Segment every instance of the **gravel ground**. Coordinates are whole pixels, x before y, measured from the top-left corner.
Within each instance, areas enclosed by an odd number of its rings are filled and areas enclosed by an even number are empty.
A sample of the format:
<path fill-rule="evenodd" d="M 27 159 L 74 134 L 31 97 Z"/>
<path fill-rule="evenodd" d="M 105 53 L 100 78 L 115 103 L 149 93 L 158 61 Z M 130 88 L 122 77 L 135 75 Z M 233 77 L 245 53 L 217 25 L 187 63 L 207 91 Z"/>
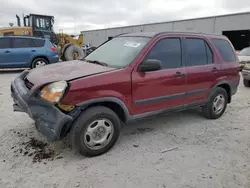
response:
<path fill-rule="evenodd" d="M 237 93 L 233 98 L 233 102 L 228 107 L 224 116 L 217 120 L 208 120 L 202 117 L 199 111 L 195 110 L 164 115 L 133 123 L 125 126 L 118 142 L 112 150 L 106 154 L 93 158 L 86 158 L 81 156 L 68 146 L 66 140 L 46 144 L 46 139 L 35 130 L 33 121 L 25 114 L 12 112 L 12 100 L 10 96 L 10 82 L 19 72 L 2 73 L 0 77 L 0 120 L 1 124 L 0 131 L 0 188 L 10 188 L 14 187 L 23 188 L 69 188 L 73 187 L 94 188 L 128 187 L 137 188 L 220 188 L 250 188 L 250 130 L 249 126 L 250 118 L 250 91 L 241 84 Z M 40 149 L 44 149 L 49 152 L 47 159 L 40 158 Z M 174 148 L 174 150 L 163 152 Z"/>

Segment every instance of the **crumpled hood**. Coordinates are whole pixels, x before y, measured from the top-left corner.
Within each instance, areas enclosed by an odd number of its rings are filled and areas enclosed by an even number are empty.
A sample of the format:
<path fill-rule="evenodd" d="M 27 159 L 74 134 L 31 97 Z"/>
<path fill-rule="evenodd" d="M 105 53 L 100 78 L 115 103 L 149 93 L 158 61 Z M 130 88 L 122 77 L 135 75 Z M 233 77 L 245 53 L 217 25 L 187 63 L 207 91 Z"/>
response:
<path fill-rule="evenodd" d="M 115 68 L 110 67 L 106 67 L 104 66 L 91 63 L 89 63 L 79 60 L 76 60 L 72 61 L 68 61 L 51 64 L 43 67 L 32 69 L 27 76 L 27 79 L 32 83 L 37 86 L 37 85 L 41 85 L 52 82 L 63 80 L 67 81 L 70 80 L 82 77 L 90 76 L 91 75 L 103 73 L 109 71 L 115 70 Z"/>

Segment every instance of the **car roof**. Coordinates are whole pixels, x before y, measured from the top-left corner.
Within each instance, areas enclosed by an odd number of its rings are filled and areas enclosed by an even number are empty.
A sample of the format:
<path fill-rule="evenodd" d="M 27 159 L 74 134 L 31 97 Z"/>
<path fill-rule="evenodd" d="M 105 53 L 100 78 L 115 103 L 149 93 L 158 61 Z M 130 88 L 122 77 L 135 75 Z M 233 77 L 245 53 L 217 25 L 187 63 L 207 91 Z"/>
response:
<path fill-rule="evenodd" d="M 0 36 L 0 38 L 18 38 L 31 39 L 37 39 L 44 40 L 48 40 L 48 39 L 36 37 L 26 36 Z"/>
<path fill-rule="evenodd" d="M 132 36 L 137 37 L 145 37 L 152 38 L 159 35 L 169 35 L 173 34 L 188 35 L 200 36 L 207 37 L 213 37 L 226 38 L 226 36 L 222 35 L 217 35 L 204 33 L 198 32 L 190 32 L 174 31 L 167 31 L 165 32 L 145 32 L 129 33 L 122 34 L 119 36 L 126 37 Z"/>

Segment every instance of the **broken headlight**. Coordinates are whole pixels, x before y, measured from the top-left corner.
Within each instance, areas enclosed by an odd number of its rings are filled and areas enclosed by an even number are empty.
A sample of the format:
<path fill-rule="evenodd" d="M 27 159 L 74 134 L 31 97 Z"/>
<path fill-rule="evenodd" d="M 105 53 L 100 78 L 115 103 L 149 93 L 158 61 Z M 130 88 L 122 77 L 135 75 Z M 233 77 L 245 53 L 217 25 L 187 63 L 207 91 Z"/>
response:
<path fill-rule="evenodd" d="M 68 85 L 66 81 L 57 81 L 59 82 L 55 82 L 47 85 L 43 87 L 40 93 L 40 96 L 44 99 L 53 103 L 56 103 L 60 101 L 60 100 L 63 96 Z"/>

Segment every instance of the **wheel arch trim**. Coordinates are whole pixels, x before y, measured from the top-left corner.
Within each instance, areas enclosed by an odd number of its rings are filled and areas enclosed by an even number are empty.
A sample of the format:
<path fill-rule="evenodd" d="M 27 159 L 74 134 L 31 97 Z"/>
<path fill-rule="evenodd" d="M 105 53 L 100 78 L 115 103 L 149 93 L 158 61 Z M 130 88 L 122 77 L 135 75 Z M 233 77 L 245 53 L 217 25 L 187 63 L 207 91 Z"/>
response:
<path fill-rule="evenodd" d="M 209 100 L 214 90 L 220 86 L 221 85 L 225 84 L 229 86 L 230 90 L 230 95 L 228 97 L 228 103 L 232 102 L 231 101 L 231 97 L 234 93 L 233 92 L 233 88 L 235 87 L 235 83 L 232 81 L 223 80 L 214 85 L 211 89 L 211 91 L 208 97 L 208 98 L 207 102 Z M 236 89 L 237 91 L 237 86 Z"/>
<path fill-rule="evenodd" d="M 120 99 L 115 97 L 105 97 L 101 98 L 97 98 L 88 100 L 80 103 L 76 105 L 78 107 L 82 109 L 84 109 L 93 104 L 104 102 L 112 102 L 117 104 L 123 109 L 125 117 L 126 122 L 127 121 L 131 119 L 131 116 L 127 107 L 124 102 Z"/>

